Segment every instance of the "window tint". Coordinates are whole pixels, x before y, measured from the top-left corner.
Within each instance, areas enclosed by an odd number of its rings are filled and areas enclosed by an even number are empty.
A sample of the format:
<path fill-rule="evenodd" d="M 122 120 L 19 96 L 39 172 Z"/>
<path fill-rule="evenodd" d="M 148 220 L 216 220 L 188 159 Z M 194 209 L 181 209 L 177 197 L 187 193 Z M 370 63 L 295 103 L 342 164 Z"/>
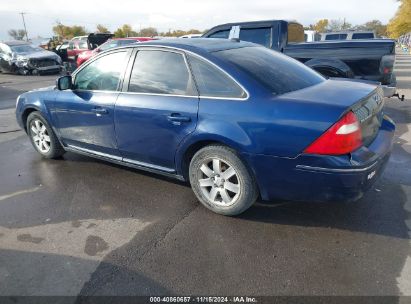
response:
<path fill-rule="evenodd" d="M 218 31 L 208 36 L 208 38 L 221 38 L 228 39 L 230 30 L 220 30 L 222 31 Z"/>
<path fill-rule="evenodd" d="M 352 39 L 372 39 L 374 38 L 374 34 L 372 33 L 355 33 L 352 35 Z"/>
<path fill-rule="evenodd" d="M 130 79 L 128 91 L 133 92 L 161 94 L 190 95 L 194 94 L 191 79 L 183 55 L 177 53 L 165 51 L 150 50 L 148 51 L 139 51 L 136 57 Z"/>
<path fill-rule="evenodd" d="M 263 47 L 245 47 L 240 48 L 214 52 L 215 56 L 230 62 L 247 74 L 258 81 L 267 88 L 274 94 L 282 94 L 305 88 L 319 83 L 325 80 L 321 75 L 296 60 L 282 54 Z"/>
<path fill-rule="evenodd" d="M 247 41 L 259 44 L 268 47 L 272 46 L 271 45 L 271 28 L 267 27 L 268 28 L 241 28 L 240 33 L 240 40 Z"/>
<path fill-rule="evenodd" d="M 199 93 L 202 96 L 215 97 L 238 98 L 242 98 L 246 97 L 246 94 L 242 88 L 234 81 L 228 76 L 220 70 L 214 66 L 194 56 L 189 56 L 190 64 L 192 68 L 195 79 L 198 87 Z"/>
<path fill-rule="evenodd" d="M 87 42 L 83 41 L 82 41 L 78 44 L 78 48 L 81 49 L 88 49 L 88 47 Z"/>
<path fill-rule="evenodd" d="M 90 90 L 117 91 L 122 74 L 124 72 L 127 55 L 127 52 L 116 52 L 97 59 L 78 72 L 75 78 L 74 85 L 75 89 Z"/>

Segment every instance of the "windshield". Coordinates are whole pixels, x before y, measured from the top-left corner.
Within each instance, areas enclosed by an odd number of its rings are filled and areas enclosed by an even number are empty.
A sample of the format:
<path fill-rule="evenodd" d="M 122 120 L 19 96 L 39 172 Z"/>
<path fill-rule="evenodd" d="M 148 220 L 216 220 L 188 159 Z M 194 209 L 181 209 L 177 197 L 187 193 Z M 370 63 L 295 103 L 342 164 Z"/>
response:
<path fill-rule="evenodd" d="M 325 78 L 315 71 L 296 60 L 282 54 L 263 47 L 246 47 L 215 52 L 214 55 L 231 63 L 244 72 L 261 83 L 274 94 L 279 95 L 309 87 L 325 81 Z"/>
<path fill-rule="evenodd" d="M 34 52 L 43 51 L 43 49 L 39 47 L 37 47 L 30 45 L 16 45 L 14 46 L 10 46 L 12 52 L 19 53 L 30 53 Z"/>

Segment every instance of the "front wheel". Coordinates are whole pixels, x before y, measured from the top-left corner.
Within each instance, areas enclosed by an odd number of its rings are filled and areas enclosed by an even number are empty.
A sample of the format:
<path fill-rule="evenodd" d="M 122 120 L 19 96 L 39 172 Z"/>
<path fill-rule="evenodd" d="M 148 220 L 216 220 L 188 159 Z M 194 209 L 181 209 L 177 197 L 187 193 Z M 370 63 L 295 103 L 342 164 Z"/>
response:
<path fill-rule="evenodd" d="M 51 127 L 40 113 L 36 111 L 31 113 L 30 114 L 27 119 L 27 132 L 33 145 L 38 152 L 45 158 L 51 158 L 49 159 L 57 158 L 63 155 L 65 151 L 58 140 Z"/>
<path fill-rule="evenodd" d="M 245 165 L 234 151 L 228 147 L 216 145 L 212 145 L 199 150 L 193 157 L 190 163 L 189 173 L 190 181 L 193 190 L 200 202 L 206 207 L 216 213 L 231 216 L 240 214 L 253 205 L 258 196 L 258 192 L 256 182 Z"/>

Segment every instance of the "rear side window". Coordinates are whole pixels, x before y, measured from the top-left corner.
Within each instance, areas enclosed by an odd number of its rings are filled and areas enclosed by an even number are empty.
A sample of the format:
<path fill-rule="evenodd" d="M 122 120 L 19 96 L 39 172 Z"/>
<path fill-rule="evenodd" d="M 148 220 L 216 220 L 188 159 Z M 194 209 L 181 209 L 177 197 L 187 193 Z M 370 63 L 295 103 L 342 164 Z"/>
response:
<path fill-rule="evenodd" d="M 188 69 L 182 54 L 167 51 L 153 50 L 143 50 L 138 52 L 132 70 L 128 91 L 133 92 L 159 94 L 190 95 L 194 95 L 193 91 L 192 84 Z"/>
<path fill-rule="evenodd" d="M 245 98 L 246 94 L 242 88 L 232 79 L 218 68 L 209 63 L 194 56 L 189 56 L 190 63 L 199 92 L 200 96 L 207 97 L 237 98 Z"/>
<path fill-rule="evenodd" d="M 321 83 L 325 80 L 321 75 L 298 61 L 282 54 L 263 47 L 246 47 L 215 52 L 213 54 L 218 57 L 233 64 L 245 73 L 259 82 L 274 94 L 278 95 L 298 90 Z"/>
<path fill-rule="evenodd" d="M 230 30 L 220 30 L 222 31 L 218 31 L 208 36 L 208 38 L 219 38 L 228 39 Z"/>
<path fill-rule="evenodd" d="M 270 26 L 265 28 L 241 28 L 240 33 L 240 40 L 245 41 L 251 42 L 262 45 L 268 47 L 272 46 L 271 45 L 271 30 Z"/>
<path fill-rule="evenodd" d="M 352 39 L 372 39 L 374 38 L 374 34 L 372 33 L 355 33 L 352 35 Z"/>

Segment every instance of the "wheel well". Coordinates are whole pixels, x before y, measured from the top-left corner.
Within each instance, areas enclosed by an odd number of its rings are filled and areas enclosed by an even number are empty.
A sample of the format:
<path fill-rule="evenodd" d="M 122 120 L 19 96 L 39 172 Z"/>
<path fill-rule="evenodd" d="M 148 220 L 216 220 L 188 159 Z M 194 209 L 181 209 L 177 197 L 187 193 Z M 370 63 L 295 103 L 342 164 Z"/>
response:
<path fill-rule="evenodd" d="M 37 109 L 33 108 L 29 108 L 25 110 L 22 115 L 22 120 L 25 131 L 27 132 L 27 119 L 29 115 L 33 112 L 37 111 Z"/>
<path fill-rule="evenodd" d="M 216 141 L 210 141 L 204 140 L 206 141 L 200 141 L 195 143 L 188 147 L 188 148 L 185 152 L 182 161 L 182 166 L 181 164 L 183 176 L 188 182 L 189 171 L 189 167 L 191 160 L 197 151 L 209 145 L 220 145 L 227 146 L 226 144 Z"/>

